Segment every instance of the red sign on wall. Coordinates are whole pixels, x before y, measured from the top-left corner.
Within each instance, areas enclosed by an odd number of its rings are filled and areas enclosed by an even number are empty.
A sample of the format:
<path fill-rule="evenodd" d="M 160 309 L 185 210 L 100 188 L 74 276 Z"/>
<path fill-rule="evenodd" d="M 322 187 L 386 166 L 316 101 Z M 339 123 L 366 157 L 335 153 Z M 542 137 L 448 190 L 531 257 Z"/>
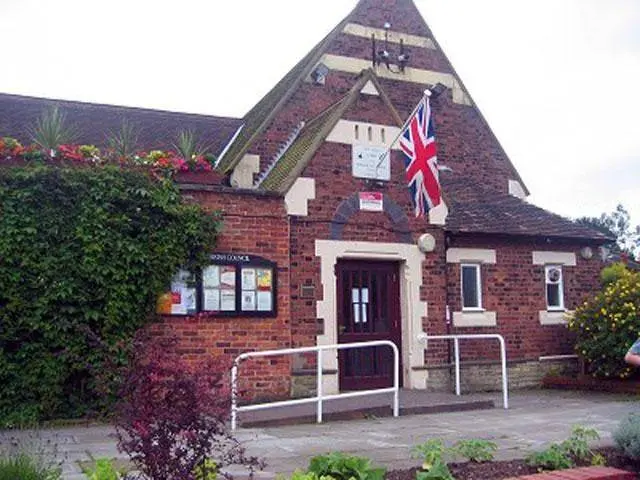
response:
<path fill-rule="evenodd" d="M 359 194 L 360 210 L 365 211 L 370 211 L 383 212 L 383 193 L 377 192 L 361 192 Z"/>

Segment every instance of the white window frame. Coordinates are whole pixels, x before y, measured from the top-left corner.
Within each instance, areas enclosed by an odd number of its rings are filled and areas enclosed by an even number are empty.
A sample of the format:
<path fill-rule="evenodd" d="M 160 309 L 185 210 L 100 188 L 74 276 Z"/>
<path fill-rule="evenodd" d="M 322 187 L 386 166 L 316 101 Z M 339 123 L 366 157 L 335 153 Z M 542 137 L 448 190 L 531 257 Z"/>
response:
<path fill-rule="evenodd" d="M 564 299 L 564 278 L 563 265 L 559 264 L 546 264 L 544 270 L 544 287 L 545 303 L 547 307 L 547 311 L 562 311 L 562 312 L 566 311 Z M 548 291 L 549 285 L 558 285 L 559 291 L 559 305 L 549 305 L 549 298 Z M 557 283 L 549 282 L 548 279 L 548 274 L 551 269 L 558 269 L 560 272 L 560 278 Z"/>
<path fill-rule="evenodd" d="M 463 312 L 483 312 L 484 310 L 482 300 L 482 284 L 481 263 L 460 263 L 460 282 L 461 304 Z M 466 307 L 464 304 L 464 279 L 463 272 L 465 268 L 474 268 L 476 272 L 476 281 L 477 303 L 478 307 Z"/>

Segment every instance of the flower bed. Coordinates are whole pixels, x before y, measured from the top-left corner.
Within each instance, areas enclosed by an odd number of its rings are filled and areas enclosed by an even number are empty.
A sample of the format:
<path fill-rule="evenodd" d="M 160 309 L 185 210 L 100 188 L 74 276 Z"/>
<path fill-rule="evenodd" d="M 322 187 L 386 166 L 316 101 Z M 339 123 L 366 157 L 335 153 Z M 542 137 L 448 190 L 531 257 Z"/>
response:
<path fill-rule="evenodd" d="M 3 136 L 0 140 L 0 164 L 19 165 L 35 162 L 55 164 L 71 164 L 75 165 L 90 164 L 113 164 L 117 165 L 148 168 L 153 174 L 163 178 L 173 178 L 192 183 L 219 183 L 221 176 L 214 170 L 215 156 L 209 154 L 201 155 L 194 155 L 189 159 L 182 158 L 179 154 L 173 151 L 154 150 L 147 152 L 142 151 L 132 155 L 124 156 L 118 155 L 112 148 L 102 151 L 94 145 L 82 145 L 64 144 L 47 151 L 35 144 L 24 146 L 14 138 Z"/>
<path fill-rule="evenodd" d="M 531 466 L 521 459 L 516 460 L 504 461 L 450 463 L 449 468 L 455 480 L 489 480 L 512 479 L 522 477 L 533 480 L 539 472 L 536 467 Z M 640 470 L 640 465 L 627 457 L 614 447 L 606 447 L 593 450 L 602 455 L 606 460 L 606 464 L 609 468 L 613 468 L 627 472 L 632 472 L 634 476 L 627 478 L 635 478 Z M 421 469 L 416 467 L 411 469 L 395 470 L 387 473 L 386 480 L 416 480 L 416 475 Z M 576 469 L 563 470 L 545 473 L 546 475 L 568 474 L 569 472 L 573 473 L 577 470 L 584 470 L 584 466 Z M 544 478 L 571 478 L 577 479 L 615 478 L 613 477 L 587 477 L 583 475 L 579 476 L 554 477 L 548 476 Z M 626 477 L 614 477 L 622 479 Z"/>

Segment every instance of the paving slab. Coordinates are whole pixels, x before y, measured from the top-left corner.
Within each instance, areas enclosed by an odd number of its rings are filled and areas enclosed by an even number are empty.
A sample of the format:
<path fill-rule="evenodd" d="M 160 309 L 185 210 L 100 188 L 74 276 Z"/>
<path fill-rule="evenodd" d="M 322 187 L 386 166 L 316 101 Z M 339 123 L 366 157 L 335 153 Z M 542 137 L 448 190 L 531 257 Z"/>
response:
<path fill-rule="evenodd" d="M 267 461 L 267 472 L 287 474 L 298 468 L 304 468 L 312 456 L 337 450 L 368 457 L 390 469 L 417 466 L 419 461 L 411 458 L 410 451 L 413 446 L 430 438 L 440 438 L 449 443 L 462 439 L 481 438 L 495 441 L 499 447 L 497 458 L 502 459 L 521 458 L 533 450 L 542 448 L 550 442 L 562 441 L 569 436 L 572 425 L 578 424 L 596 429 L 601 435 L 601 444 L 612 444 L 611 435 L 621 419 L 630 413 L 638 411 L 638 396 L 626 396 L 597 393 L 531 390 L 511 393 L 509 410 L 500 409 L 500 393 L 489 394 L 486 398 L 494 398 L 497 408 L 471 411 L 410 415 L 395 418 L 374 416 L 364 419 L 323 423 L 264 427 L 240 428 L 236 434 L 250 454 L 262 457 Z M 64 480 L 77 480 L 84 479 L 77 462 L 103 457 L 123 459 L 127 457 L 117 451 L 113 428 L 109 426 L 84 426 L 44 430 L 37 433 L 45 440 L 58 441 L 58 458 L 63 460 Z M 16 432 L 0 432 L 0 450 L 7 445 L 8 438 Z M 264 479 L 273 477 L 265 473 Z M 22 432 L 26 437 L 30 432 Z"/>

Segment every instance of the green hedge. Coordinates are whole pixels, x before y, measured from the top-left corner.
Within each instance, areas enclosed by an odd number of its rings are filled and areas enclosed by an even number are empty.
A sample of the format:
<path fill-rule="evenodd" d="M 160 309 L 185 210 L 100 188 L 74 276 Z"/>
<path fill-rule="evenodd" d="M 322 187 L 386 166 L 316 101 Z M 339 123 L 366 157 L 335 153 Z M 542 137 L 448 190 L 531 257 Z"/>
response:
<path fill-rule="evenodd" d="M 118 367 L 126 362 L 128 347 L 135 332 L 152 319 L 157 295 L 167 288 L 172 276 L 180 266 L 200 263 L 213 246 L 220 224 L 214 216 L 205 214 L 197 205 L 184 204 L 174 184 L 155 180 L 146 173 L 112 167 L 64 168 L 32 166 L 0 169 L 0 386 L 0 426 L 51 418 L 80 416 L 106 410 L 113 400 L 118 378 Z"/>

